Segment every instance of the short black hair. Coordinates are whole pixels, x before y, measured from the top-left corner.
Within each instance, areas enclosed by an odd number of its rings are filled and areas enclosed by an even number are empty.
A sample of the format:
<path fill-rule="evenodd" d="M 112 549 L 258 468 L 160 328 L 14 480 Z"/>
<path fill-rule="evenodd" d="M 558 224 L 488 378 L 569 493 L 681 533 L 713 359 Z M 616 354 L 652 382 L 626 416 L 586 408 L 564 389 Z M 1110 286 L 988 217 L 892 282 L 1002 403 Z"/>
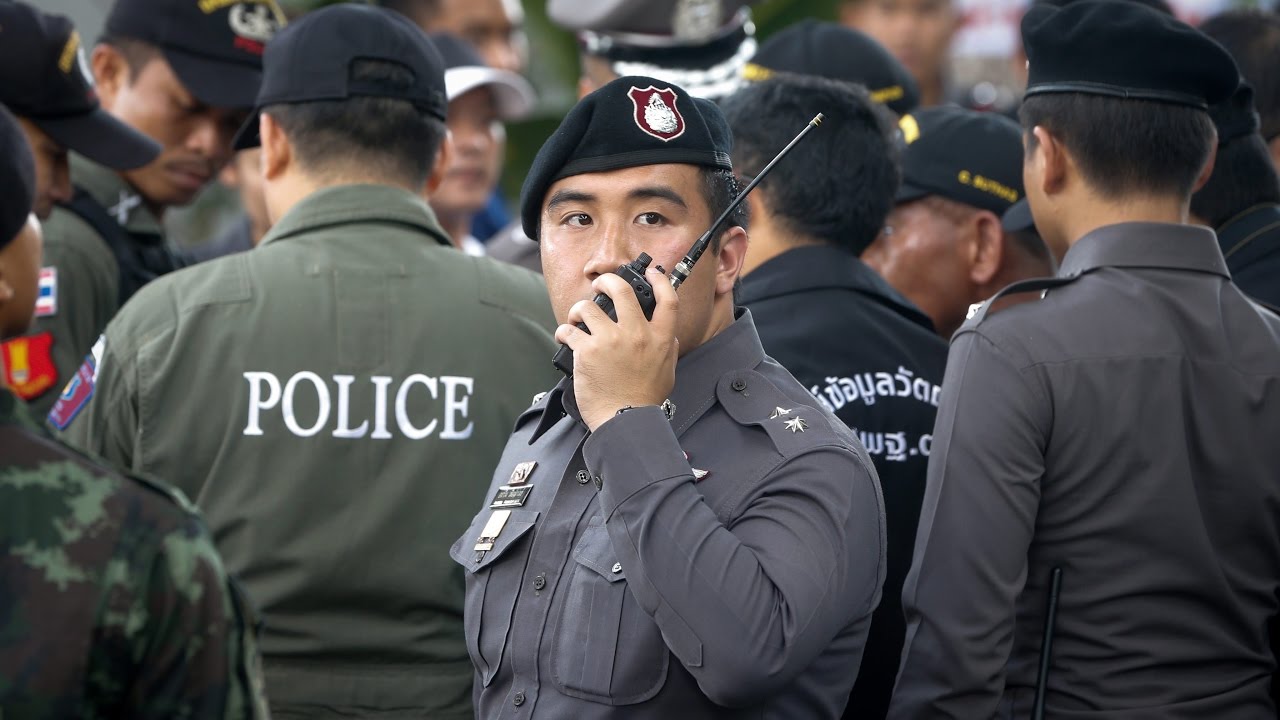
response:
<path fill-rule="evenodd" d="M 1025 99 L 1018 113 L 1030 151 L 1037 145 L 1032 129 L 1042 126 L 1060 139 L 1079 166 L 1085 180 L 1095 188 L 1110 196 L 1143 195 L 1172 195 L 1182 198 L 1189 197 L 1216 143 L 1216 132 L 1208 112 L 1191 107 L 1146 100 L 1124 99 L 1078 93 L 1037 94 Z"/>
<path fill-rule="evenodd" d="M 1177 16 L 1173 9 L 1166 0 L 1120 0 L 1139 4 L 1171 16 Z M 1036 0 L 1035 4 L 1061 8 L 1072 4 L 1079 0 Z"/>
<path fill-rule="evenodd" d="M 820 110 L 827 117 L 823 125 L 800 143 L 758 185 L 766 206 L 783 227 L 799 235 L 846 247 L 858 255 L 874 241 L 889 213 L 900 182 L 900 170 L 885 111 L 872 101 L 864 87 L 822 78 L 779 74 L 761 82 L 750 84 L 725 100 L 722 107 L 734 134 L 733 159 L 739 175 L 754 177 Z"/>
<path fill-rule="evenodd" d="M 160 51 L 158 47 L 146 41 L 131 37 L 107 34 L 99 40 L 99 44 L 111 46 L 123 57 L 129 70 L 129 79 L 131 83 L 136 80 L 140 73 L 150 61 L 160 56 Z"/>
<path fill-rule="evenodd" d="M 1191 197 L 1191 212 L 1216 229 L 1236 215 L 1256 205 L 1264 203 L 1280 203 L 1280 179 L 1272 162 L 1267 145 L 1258 133 L 1237 137 L 1219 147 L 1214 168 L 1209 181 Z"/>
<path fill-rule="evenodd" d="M 345 99 L 270 105 L 262 110 L 279 124 L 292 143 L 302 168 L 311 174 L 340 176 L 355 169 L 410 187 L 421 187 L 427 180 L 447 131 L 444 123 L 406 100 L 384 97 L 358 96 Z M 350 70 L 352 80 L 392 87 L 410 87 L 415 82 L 411 71 L 401 64 L 380 60 L 356 60 Z"/>
<path fill-rule="evenodd" d="M 710 212 L 710 222 L 714 221 L 732 202 L 740 190 L 740 185 L 733 171 L 721 168 L 701 167 L 702 194 Z M 737 226 L 747 229 L 749 222 L 747 206 L 744 201 L 730 214 L 713 240 L 713 250 L 718 252 L 721 239 L 727 230 Z"/>
<path fill-rule="evenodd" d="M 1254 87 L 1255 105 L 1261 117 L 1262 135 L 1269 140 L 1280 134 L 1280 68 L 1275 59 L 1280 50 L 1280 14 L 1258 10 L 1231 10 L 1209 19 L 1200 25 L 1200 30 L 1224 46 L 1235 60 L 1243 78 Z"/>

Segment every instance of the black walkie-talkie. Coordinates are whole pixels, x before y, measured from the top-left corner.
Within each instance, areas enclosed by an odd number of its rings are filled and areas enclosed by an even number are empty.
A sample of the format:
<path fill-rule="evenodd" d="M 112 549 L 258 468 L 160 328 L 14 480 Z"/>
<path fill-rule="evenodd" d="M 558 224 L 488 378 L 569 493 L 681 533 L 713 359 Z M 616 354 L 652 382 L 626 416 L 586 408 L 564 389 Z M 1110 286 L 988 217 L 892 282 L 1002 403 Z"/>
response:
<path fill-rule="evenodd" d="M 823 122 L 824 114 L 820 113 L 766 165 L 734 199 L 703 235 L 698 238 L 684 258 L 676 266 L 669 277 L 672 287 L 676 289 L 687 279 L 695 264 L 710 244 L 712 238 L 723 223 L 767 174 L 804 136 Z M 644 274 L 653 259 L 643 251 L 635 261 L 619 267 L 615 274 L 626 280 L 635 293 L 646 318 L 651 320 L 656 304 L 652 286 Z M 567 376 L 573 375 L 573 352 L 568 346 L 562 344 L 553 357 L 553 365 Z M 604 293 L 598 293 L 592 301 L 617 323 L 616 311 L 612 299 Z M 584 323 L 578 322 L 576 327 L 590 333 Z"/>

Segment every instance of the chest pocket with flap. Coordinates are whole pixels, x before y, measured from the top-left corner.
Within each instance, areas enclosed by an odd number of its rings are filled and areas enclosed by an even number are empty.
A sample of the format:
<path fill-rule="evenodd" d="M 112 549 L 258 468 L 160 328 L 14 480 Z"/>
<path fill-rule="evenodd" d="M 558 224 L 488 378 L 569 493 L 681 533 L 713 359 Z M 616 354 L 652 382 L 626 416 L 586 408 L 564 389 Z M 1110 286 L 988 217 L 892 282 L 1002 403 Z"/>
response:
<path fill-rule="evenodd" d="M 566 570 L 569 574 L 554 629 L 551 661 L 555 685 L 567 695 L 610 705 L 624 705 L 642 702 L 656 695 L 665 684 L 670 654 L 653 619 L 643 611 L 628 587 L 624 568 L 619 564 L 606 528 L 601 519 L 594 517 L 573 551 L 573 561 Z"/>
<path fill-rule="evenodd" d="M 450 549 L 450 556 L 466 570 L 466 593 L 464 619 L 467 650 L 484 686 L 488 686 L 498 671 L 507 642 L 517 599 L 525 571 L 528 542 L 526 538 L 539 516 L 538 510 L 514 510 L 488 552 L 478 562 L 473 548 L 493 510 L 486 510 L 478 515 L 472 525 Z"/>

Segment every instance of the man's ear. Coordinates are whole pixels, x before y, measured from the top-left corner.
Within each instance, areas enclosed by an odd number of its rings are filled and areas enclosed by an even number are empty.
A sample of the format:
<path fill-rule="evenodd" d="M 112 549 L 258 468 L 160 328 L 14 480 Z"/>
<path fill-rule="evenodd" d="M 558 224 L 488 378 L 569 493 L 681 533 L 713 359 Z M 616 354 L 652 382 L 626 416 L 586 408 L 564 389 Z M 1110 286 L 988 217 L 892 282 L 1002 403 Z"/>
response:
<path fill-rule="evenodd" d="M 720 241 L 720 250 L 716 257 L 716 296 L 732 294 L 734 286 L 741 274 L 749 245 L 747 231 L 740 226 L 734 226 L 724 232 Z"/>
<path fill-rule="evenodd" d="M 971 241 L 966 250 L 970 281 L 977 286 L 982 286 L 991 282 L 1000 271 L 1003 260 L 1004 248 L 1004 235 L 1000 219 L 992 212 L 984 210 L 975 214 L 971 219 L 972 226 Z"/>
<path fill-rule="evenodd" d="M 427 180 L 424 193 L 429 196 L 437 190 L 443 182 L 451 162 L 454 149 L 451 131 L 447 131 L 445 136 L 438 149 L 431 173 Z"/>
<path fill-rule="evenodd" d="M 95 89 L 101 105 L 110 112 L 113 108 L 120 91 L 131 83 L 131 71 L 126 59 L 117 48 L 105 43 L 99 43 L 91 53 L 90 66 L 94 77 Z"/>
<path fill-rule="evenodd" d="M 1032 162 L 1037 168 L 1041 192 L 1046 196 L 1056 194 L 1066 187 L 1069 170 L 1073 164 L 1064 147 L 1058 139 L 1042 126 L 1036 126 L 1032 132 L 1037 142 L 1032 154 Z"/>
<path fill-rule="evenodd" d="M 259 115 L 259 128 L 261 152 L 261 171 L 265 179 L 272 180 L 278 179 L 297 162 L 296 155 L 288 138 L 277 121 L 266 112 Z"/>
<path fill-rule="evenodd" d="M 1206 164 L 1197 178 L 1196 182 L 1192 191 L 1194 193 L 1202 189 L 1209 180 L 1213 172 L 1215 166 L 1218 147 L 1215 133 L 1215 140 L 1212 145 Z"/>

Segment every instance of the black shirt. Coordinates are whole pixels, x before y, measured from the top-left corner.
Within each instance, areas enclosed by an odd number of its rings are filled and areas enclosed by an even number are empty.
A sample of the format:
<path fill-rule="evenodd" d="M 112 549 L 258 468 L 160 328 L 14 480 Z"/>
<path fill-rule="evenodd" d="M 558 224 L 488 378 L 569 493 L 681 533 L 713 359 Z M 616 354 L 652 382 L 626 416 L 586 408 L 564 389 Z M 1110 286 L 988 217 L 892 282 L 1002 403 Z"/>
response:
<path fill-rule="evenodd" d="M 881 601 L 875 613 L 857 681 L 844 717 L 873 718 L 885 716 L 898 665 L 905 629 L 901 606 L 901 589 L 910 564 L 924 486 L 938 398 L 948 350 L 946 342 L 935 333 L 928 318 L 849 251 L 828 244 L 795 248 L 766 262 L 743 278 L 738 302 L 750 308 L 766 352 L 790 371 L 811 393 L 857 433 L 873 459 L 882 485 L 887 519 L 887 573 Z"/>

